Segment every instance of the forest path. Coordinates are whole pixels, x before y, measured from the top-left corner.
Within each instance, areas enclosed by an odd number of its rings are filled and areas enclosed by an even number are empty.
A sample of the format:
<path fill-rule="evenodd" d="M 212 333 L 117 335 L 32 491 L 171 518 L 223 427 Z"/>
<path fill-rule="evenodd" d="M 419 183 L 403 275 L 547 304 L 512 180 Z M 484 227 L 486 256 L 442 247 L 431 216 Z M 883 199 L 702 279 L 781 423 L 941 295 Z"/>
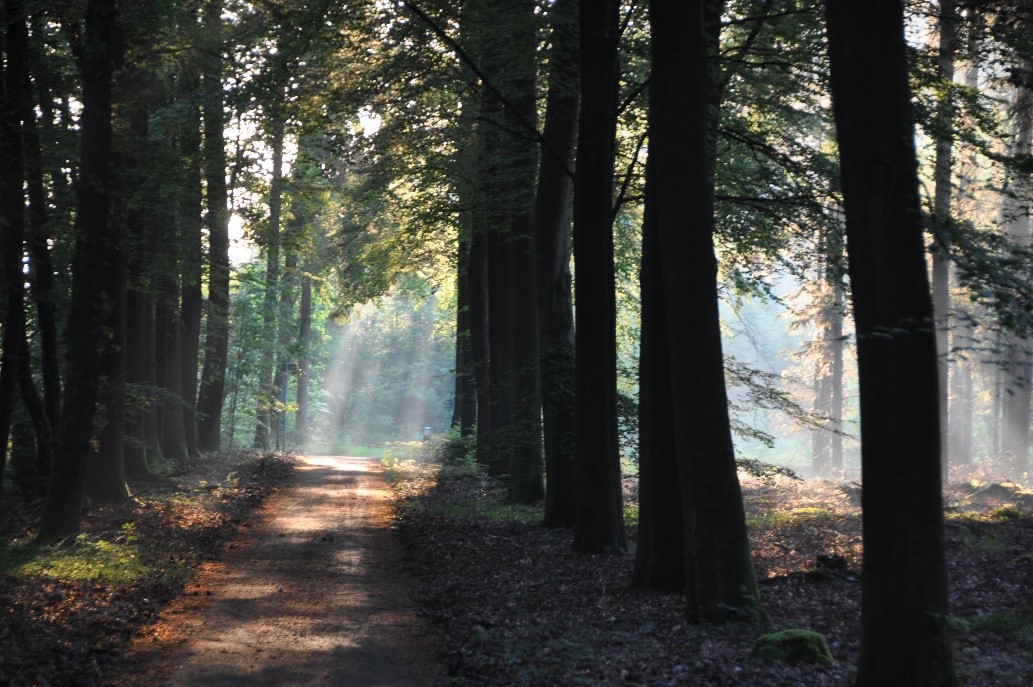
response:
<path fill-rule="evenodd" d="M 122 684 L 155 684 L 198 687 L 222 685 L 333 685 L 390 687 L 443 684 L 445 671 L 434 659 L 434 644 L 425 622 L 417 617 L 412 595 L 413 580 L 401 570 L 402 549 L 391 533 L 390 485 L 374 460 L 346 457 L 304 456 L 295 483 L 268 501 L 248 528 L 226 546 L 219 560 L 206 564 L 198 578 L 134 644 L 133 656 L 146 672 L 123 676 Z"/>

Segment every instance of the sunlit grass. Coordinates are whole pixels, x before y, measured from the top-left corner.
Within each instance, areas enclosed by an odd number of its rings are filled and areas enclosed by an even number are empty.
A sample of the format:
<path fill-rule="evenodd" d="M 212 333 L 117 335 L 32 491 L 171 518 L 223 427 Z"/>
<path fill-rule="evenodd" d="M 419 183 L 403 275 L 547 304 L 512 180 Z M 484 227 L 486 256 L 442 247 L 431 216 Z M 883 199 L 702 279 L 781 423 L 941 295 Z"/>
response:
<path fill-rule="evenodd" d="M 783 512 L 776 512 L 761 516 L 747 517 L 747 526 L 751 527 L 764 526 L 778 526 L 810 522 L 835 516 L 834 512 L 828 509 L 816 507 L 802 507 Z"/>
<path fill-rule="evenodd" d="M 122 527 L 122 534 L 113 541 L 102 539 L 93 539 L 84 534 L 78 536 L 72 543 L 53 545 L 40 545 L 33 541 L 15 542 L 0 549 L 0 575 L 8 575 L 17 579 L 47 579 L 83 582 L 88 581 L 101 581 L 116 585 L 126 585 L 148 576 L 152 571 L 141 555 L 139 539 L 132 524 L 128 523 Z"/>

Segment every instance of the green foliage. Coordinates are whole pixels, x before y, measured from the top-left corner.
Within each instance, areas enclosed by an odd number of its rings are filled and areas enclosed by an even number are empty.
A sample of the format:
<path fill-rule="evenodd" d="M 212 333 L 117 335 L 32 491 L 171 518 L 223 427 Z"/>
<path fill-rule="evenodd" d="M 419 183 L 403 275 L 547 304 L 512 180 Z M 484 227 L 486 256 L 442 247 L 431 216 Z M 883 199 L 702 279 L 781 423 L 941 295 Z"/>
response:
<path fill-rule="evenodd" d="M 780 662 L 789 664 L 804 663 L 815 663 L 825 666 L 833 666 L 834 662 L 825 637 L 821 634 L 810 630 L 796 629 L 789 629 L 761 636 L 755 646 L 754 655 L 763 660 Z"/>
<path fill-rule="evenodd" d="M 126 585 L 150 575 L 153 571 L 142 559 L 139 538 L 132 523 L 125 523 L 122 528 L 122 535 L 113 541 L 90 538 L 81 534 L 71 543 L 52 545 L 38 545 L 33 542 L 13 543 L 0 549 L 0 574 L 24 579 L 33 578 L 80 581 L 101 581 L 116 585 Z M 173 575 L 181 574 L 170 568 L 169 573 Z"/>
<path fill-rule="evenodd" d="M 752 476 L 770 480 L 779 477 L 786 477 L 795 480 L 802 480 L 793 470 L 783 466 L 766 463 L 756 460 L 741 458 L 737 458 L 736 463 L 739 470 Z"/>
<path fill-rule="evenodd" d="M 431 452 L 435 460 L 449 467 L 476 467 L 475 453 L 476 445 L 476 432 L 471 433 L 467 436 L 462 436 L 459 427 L 454 426 L 444 435 L 435 439 L 431 448 Z"/>
<path fill-rule="evenodd" d="M 1022 511 L 1013 507 L 1002 507 L 993 511 L 993 515 L 998 518 L 1005 519 L 1016 519 L 1022 517 Z"/>
<path fill-rule="evenodd" d="M 1033 614 L 988 614 L 986 615 L 975 615 L 965 618 L 972 632 L 989 632 L 1010 639 L 1033 639 Z"/>

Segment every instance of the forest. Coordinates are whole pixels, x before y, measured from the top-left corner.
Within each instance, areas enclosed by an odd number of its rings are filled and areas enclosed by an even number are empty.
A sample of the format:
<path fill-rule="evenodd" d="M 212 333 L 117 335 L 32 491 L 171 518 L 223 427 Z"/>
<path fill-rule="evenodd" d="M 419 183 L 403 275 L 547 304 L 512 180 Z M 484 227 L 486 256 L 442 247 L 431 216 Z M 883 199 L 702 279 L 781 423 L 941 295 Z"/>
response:
<path fill-rule="evenodd" d="M 77 668 L 106 684 L 109 658 L 73 657 L 53 635 L 54 664 L 18 649 L 81 601 L 102 615 L 133 606 L 120 645 L 189 583 L 195 565 L 289 476 L 298 455 L 375 456 L 395 483 L 397 528 L 426 588 L 420 603 L 450 647 L 442 650 L 453 684 L 854 684 L 866 687 L 1030 684 L 1033 679 L 1033 480 L 1033 1 L 1012 0 L 2 0 L 0 119 L 0 437 L 0 646 L 0 684 L 75 684 Z M 548 633 L 517 630 L 558 595 L 506 576 L 529 560 L 528 579 L 575 587 Z M 133 582 L 57 570 L 51 562 L 127 551 Z M 624 634 L 569 637 L 575 612 L 607 608 L 583 622 L 597 629 L 623 614 Z M 226 501 L 217 515 L 202 504 L 213 495 Z"/>

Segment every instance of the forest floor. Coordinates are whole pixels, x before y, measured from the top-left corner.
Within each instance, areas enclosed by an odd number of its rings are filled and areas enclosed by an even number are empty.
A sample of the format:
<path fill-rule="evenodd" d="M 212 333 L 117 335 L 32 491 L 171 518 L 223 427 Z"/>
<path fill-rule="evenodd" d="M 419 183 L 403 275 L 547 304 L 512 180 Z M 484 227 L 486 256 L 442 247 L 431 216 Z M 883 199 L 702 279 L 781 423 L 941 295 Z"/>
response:
<path fill-rule="evenodd" d="M 18 540 L 0 549 L 0 685 L 184 684 L 360 684 L 374 676 L 385 684 L 524 685 L 849 685 L 858 651 L 860 520 L 855 491 L 826 482 L 744 477 L 743 485 L 762 596 L 775 628 L 808 628 L 827 636 L 834 666 L 772 664 L 752 656 L 760 630 L 730 625 L 699 628 L 682 622 L 682 596 L 638 593 L 627 588 L 634 555 L 585 558 L 570 552 L 571 533 L 543 530 L 540 509 L 503 505 L 499 487 L 470 467 L 387 460 L 393 494 L 376 462 L 317 458 L 301 461 L 270 455 L 259 460 L 236 455 L 198 462 L 188 472 L 145 488 L 130 506 L 90 508 L 73 570 L 58 549 L 41 552 Z M 958 671 L 963 685 L 1003 687 L 1033 685 L 1033 497 L 1010 486 L 968 482 L 950 490 L 947 532 Z M 0 514 L 0 544 L 23 534 L 34 513 L 11 508 Z M 628 484 L 628 534 L 633 552 L 635 494 Z M 428 621 L 439 642 L 427 638 Z"/>
<path fill-rule="evenodd" d="M 762 630 L 730 625 L 697 628 L 682 621 L 683 596 L 640 593 L 628 588 L 633 561 L 635 498 L 632 489 L 626 489 L 630 553 L 621 556 L 585 557 L 571 553 L 571 533 L 542 529 L 540 510 L 503 505 L 499 488 L 470 467 L 431 468 L 410 463 L 394 469 L 400 496 L 398 527 L 414 559 L 422 562 L 424 589 L 421 601 L 443 635 L 444 659 L 456 685 L 675 685 L 811 686 L 852 684 L 859 643 L 861 525 L 856 489 L 823 481 L 744 477 L 743 486 L 761 596 L 775 629 L 811 629 L 826 635 L 835 663 L 831 666 L 764 662 L 752 654 Z M 1025 687 L 1033 684 L 1033 497 L 1010 486 L 969 482 L 951 489 L 948 499 L 947 535 L 956 660 L 960 683 L 972 687 Z"/>

